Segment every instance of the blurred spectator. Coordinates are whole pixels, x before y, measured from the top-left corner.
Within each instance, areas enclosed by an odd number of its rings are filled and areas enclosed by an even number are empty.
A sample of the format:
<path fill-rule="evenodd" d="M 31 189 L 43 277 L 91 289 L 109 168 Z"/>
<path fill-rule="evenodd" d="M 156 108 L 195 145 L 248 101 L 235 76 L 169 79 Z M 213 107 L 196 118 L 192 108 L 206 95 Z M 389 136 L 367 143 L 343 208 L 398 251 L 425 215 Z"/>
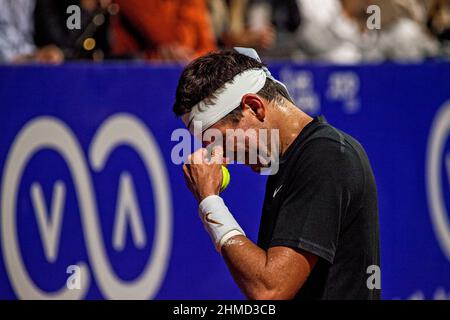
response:
<path fill-rule="evenodd" d="M 273 59 L 284 58 L 289 58 L 291 53 L 295 48 L 295 34 L 301 24 L 301 18 L 297 0 L 254 0 L 255 5 L 251 6 L 250 10 L 262 2 L 266 2 L 270 4 L 271 16 L 271 21 L 276 31 L 276 41 L 274 47 L 261 53 L 262 55 Z"/>
<path fill-rule="evenodd" d="M 415 0 L 325 0 L 321 1 L 307 0 L 298 0 L 302 19 L 302 25 L 298 33 L 298 43 L 300 50 L 296 56 L 302 58 L 330 61 L 336 63 L 345 63 L 350 64 L 365 61 L 400 60 L 417 61 L 437 54 L 437 46 L 436 42 L 425 29 L 425 22 L 426 12 L 425 1 Z M 368 6 L 374 4 L 380 7 L 381 14 L 381 30 L 368 30 L 367 25 L 368 16 L 367 11 Z"/>
<path fill-rule="evenodd" d="M 433 0 L 430 6 L 427 17 L 427 26 L 432 34 L 440 41 L 442 48 L 442 54 L 450 56 L 450 0 Z"/>
<path fill-rule="evenodd" d="M 277 32 L 284 31 L 288 32 L 292 32 L 296 31 L 300 24 L 301 20 L 297 0 L 285 0 L 281 1 L 277 0 L 269 0 L 272 7 L 272 23 L 277 28 Z"/>
<path fill-rule="evenodd" d="M 450 41 L 450 0 L 434 0 L 430 6 L 429 13 L 427 17 L 427 25 L 433 34 L 441 41 Z"/>
<path fill-rule="evenodd" d="M 37 49 L 33 40 L 33 13 L 35 6 L 35 0 L 0 0 L 0 63 L 14 63 L 35 62 L 58 63 L 62 62 L 64 58 L 62 53 L 56 46 L 48 46 Z"/>
<path fill-rule="evenodd" d="M 320 1 L 312 0 L 298 0 L 301 17 L 301 25 L 297 33 L 297 42 L 299 49 L 295 54 L 296 59 L 309 59 L 326 61 L 330 61 L 336 63 L 354 63 L 362 60 L 362 55 L 358 44 L 360 36 L 360 32 L 357 25 L 350 16 L 344 14 L 343 8 L 339 0 L 324 0 Z M 366 3 L 366 1 L 361 2 Z"/>
<path fill-rule="evenodd" d="M 163 61 L 174 61 L 187 62 L 203 54 L 216 49 L 214 36 L 205 1 L 201 0 L 115 0 L 120 8 L 119 14 L 113 20 L 113 53 L 117 56 L 135 58 L 142 58 Z"/>
<path fill-rule="evenodd" d="M 109 55 L 109 15 L 111 11 L 111 0 L 37 0 L 35 15 L 35 40 L 37 45 L 54 45 L 62 49 L 66 59 L 78 59 L 101 60 Z M 70 30 L 67 26 L 67 20 L 69 16 L 66 9 L 72 5 L 77 5 L 81 10 L 80 20 L 81 24 L 79 29 Z"/>
<path fill-rule="evenodd" d="M 301 24 L 301 18 L 297 0 L 252 0 L 250 5 L 248 15 L 250 16 L 249 23 L 251 29 L 256 24 L 262 25 L 262 22 L 258 23 L 258 16 L 262 15 L 257 13 L 265 9 L 268 13 L 267 16 L 269 16 L 272 24 L 276 31 L 275 42 L 273 46 L 261 52 L 261 55 L 271 59 L 289 58 L 292 52 L 295 48 L 295 34 L 298 28 Z"/>
<path fill-rule="evenodd" d="M 377 5 L 381 8 L 382 27 L 378 34 L 378 39 L 366 51 L 366 60 L 375 60 L 420 61 L 426 58 L 434 56 L 438 54 L 438 44 L 435 39 L 428 31 L 426 27 L 426 20 L 429 0 L 394 0 L 390 1 L 382 0 L 373 0 L 370 2 Z"/>
<path fill-rule="evenodd" d="M 251 47 L 257 49 L 268 49 L 274 46 L 276 37 L 275 29 L 273 27 L 270 20 L 271 11 L 270 6 L 266 1 L 257 1 L 253 7 L 249 7 L 248 0 L 209 0 L 209 6 L 216 37 L 220 45 L 226 47 L 233 47 L 237 46 L 246 47 Z"/>

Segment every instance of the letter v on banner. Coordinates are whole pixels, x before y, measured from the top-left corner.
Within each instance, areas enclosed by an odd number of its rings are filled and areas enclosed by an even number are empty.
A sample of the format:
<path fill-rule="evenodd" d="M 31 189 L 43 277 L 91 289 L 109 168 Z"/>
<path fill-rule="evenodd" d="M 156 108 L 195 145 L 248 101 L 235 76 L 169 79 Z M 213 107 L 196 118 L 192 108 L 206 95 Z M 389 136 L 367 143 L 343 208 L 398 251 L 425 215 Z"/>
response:
<path fill-rule="evenodd" d="M 38 224 L 40 234 L 43 244 L 44 252 L 48 261 L 51 262 L 55 262 L 57 257 L 59 240 L 61 233 L 61 229 L 63 213 L 65 201 L 65 195 L 66 191 L 64 183 L 61 181 L 57 181 L 54 186 L 53 194 L 51 204 L 51 210 L 49 215 L 48 211 L 48 207 L 45 202 L 41 185 L 36 182 L 32 184 L 30 192 L 31 197 Z"/>

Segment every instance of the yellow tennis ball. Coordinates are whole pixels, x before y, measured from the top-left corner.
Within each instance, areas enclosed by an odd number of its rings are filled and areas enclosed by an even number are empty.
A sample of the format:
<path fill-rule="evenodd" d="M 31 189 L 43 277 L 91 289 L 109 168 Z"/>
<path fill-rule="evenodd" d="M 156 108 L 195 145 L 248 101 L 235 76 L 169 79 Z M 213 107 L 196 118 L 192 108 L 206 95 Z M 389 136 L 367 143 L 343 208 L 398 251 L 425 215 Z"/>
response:
<path fill-rule="evenodd" d="M 230 182 L 230 174 L 228 170 L 225 166 L 222 166 L 222 181 L 220 190 L 221 192 L 226 189 Z"/>

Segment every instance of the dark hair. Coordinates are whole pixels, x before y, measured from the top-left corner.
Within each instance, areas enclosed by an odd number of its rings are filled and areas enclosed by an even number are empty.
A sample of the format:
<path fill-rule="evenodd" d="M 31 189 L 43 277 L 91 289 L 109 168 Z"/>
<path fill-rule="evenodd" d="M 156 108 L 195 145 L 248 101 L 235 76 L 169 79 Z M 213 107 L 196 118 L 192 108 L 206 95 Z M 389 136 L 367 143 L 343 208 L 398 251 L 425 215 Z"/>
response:
<path fill-rule="evenodd" d="M 230 81 L 237 75 L 248 69 L 261 68 L 265 66 L 263 63 L 232 50 L 225 50 L 207 54 L 195 60 L 185 67 L 179 80 L 176 92 L 176 100 L 173 107 L 173 111 L 178 117 L 189 112 L 193 106 L 205 99 L 215 99 L 214 93 L 226 83 Z M 267 78 L 265 85 L 257 94 L 269 101 L 271 101 L 283 94 L 278 84 Z M 238 108 L 229 114 L 239 120 L 242 109 Z"/>

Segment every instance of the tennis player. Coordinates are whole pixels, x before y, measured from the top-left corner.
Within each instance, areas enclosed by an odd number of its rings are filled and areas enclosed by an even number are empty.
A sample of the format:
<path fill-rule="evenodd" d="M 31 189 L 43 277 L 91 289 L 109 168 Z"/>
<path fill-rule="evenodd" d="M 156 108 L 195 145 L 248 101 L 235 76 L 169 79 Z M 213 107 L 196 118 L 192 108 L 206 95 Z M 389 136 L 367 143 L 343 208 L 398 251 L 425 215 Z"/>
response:
<path fill-rule="evenodd" d="M 215 246 L 223 257 L 236 283 L 249 299 L 380 299 L 380 284 L 370 282 L 371 270 L 380 270 L 377 188 L 369 160 L 363 148 L 354 138 L 330 125 L 322 116 L 312 118 L 293 103 L 285 86 L 273 77 L 253 49 L 236 48 L 208 54 L 195 60 L 184 69 L 178 84 L 173 110 L 191 131 L 194 123 L 200 124 L 202 133 L 213 128 L 226 135 L 228 130 L 277 130 L 279 138 L 278 150 L 272 150 L 266 145 L 269 152 L 279 154 L 278 171 L 268 177 L 257 244 L 249 240 L 219 194 L 222 177 L 220 160 L 224 157 L 221 148 L 214 148 L 212 158 L 208 158 L 208 150 L 203 148 L 192 154 L 183 169 L 187 184 L 199 203 L 199 214 Z M 254 171 L 259 172 L 268 166 L 268 162 L 247 163 Z M 249 146 L 236 145 L 234 152 Z M 229 149 L 225 136 L 223 150 Z"/>

